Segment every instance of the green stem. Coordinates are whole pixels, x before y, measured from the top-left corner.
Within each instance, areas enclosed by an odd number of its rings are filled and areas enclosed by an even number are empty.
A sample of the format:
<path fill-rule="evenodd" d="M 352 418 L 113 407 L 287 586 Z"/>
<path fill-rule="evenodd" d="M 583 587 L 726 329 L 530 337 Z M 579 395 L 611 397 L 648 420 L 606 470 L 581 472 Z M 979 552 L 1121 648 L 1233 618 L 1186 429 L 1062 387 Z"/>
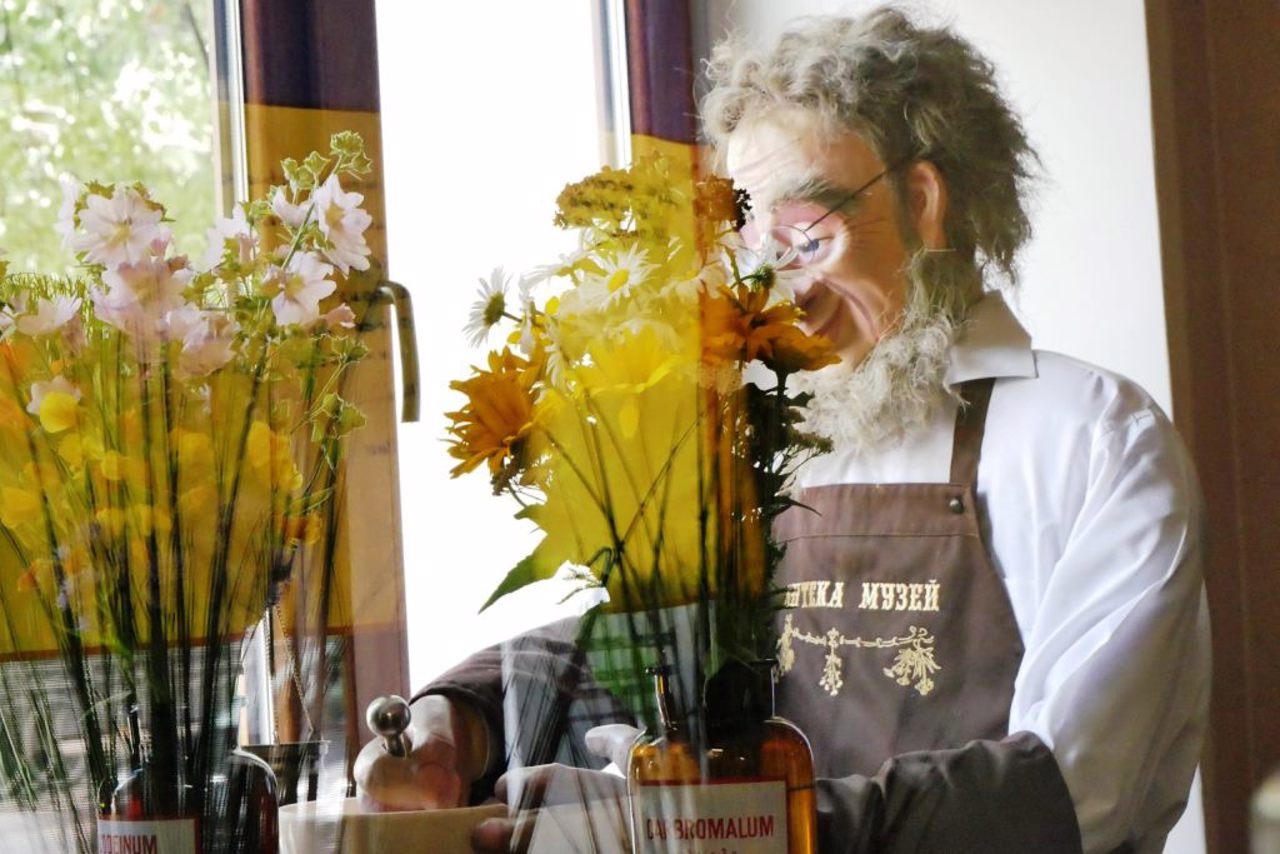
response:
<path fill-rule="evenodd" d="M 230 548 L 238 496 L 245 463 L 245 456 L 259 388 L 266 368 L 267 348 L 264 342 L 254 369 L 248 399 L 249 403 L 238 439 L 229 495 L 219 497 L 216 536 L 210 564 L 210 595 L 205 626 L 205 658 L 201 681 L 200 725 L 192 765 L 192 776 L 197 784 L 196 796 L 198 808 L 203 809 L 214 743 L 214 723 L 216 679 L 221 657 L 223 618 L 227 586 L 227 559 Z"/>
<path fill-rule="evenodd" d="M 140 402 L 143 426 L 143 447 L 146 475 L 145 505 L 150 515 L 150 523 L 146 532 L 148 640 L 147 664 L 152 750 L 148 773 L 155 805 L 161 815 L 178 815 L 180 806 L 178 786 L 180 757 L 178 746 L 178 727 L 174 693 L 169 664 L 169 652 L 164 621 L 163 594 L 161 579 L 161 557 L 157 532 L 159 508 L 155 506 L 157 491 L 154 454 L 152 382 L 150 369 L 144 367 L 139 373 Z M 182 690 L 189 690 L 189 686 L 183 685 Z"/>

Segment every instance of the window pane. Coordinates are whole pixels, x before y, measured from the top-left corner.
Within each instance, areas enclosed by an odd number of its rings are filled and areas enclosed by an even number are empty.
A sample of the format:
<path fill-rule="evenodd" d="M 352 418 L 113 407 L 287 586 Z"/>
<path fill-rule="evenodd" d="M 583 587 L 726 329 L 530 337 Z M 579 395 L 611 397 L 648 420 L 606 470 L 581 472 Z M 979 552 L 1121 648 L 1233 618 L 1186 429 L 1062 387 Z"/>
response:
<path fill-rule="evenodd" d="M 0 0 L 0 186 L 0 246 L 7 250 L 12 270 L 62 271 L 75 264 L 53 226 L 62 198 L 60 179 L 143 182 L 168 209 L 178 251 L 199 256 L 215 210 L 213 91 L 208 53 L 211 48 L 212 10 L 207 0 Z"/>
<path fill-rule="evenodd" d="M 213 82 L 208 58 L 214 30 L 210 0 L 0 0 L 0 242 L 12 271 L 70 272 L 77 263 L 54 226 L 63 197 L 60 179 L 143 182 L 168 209 L 177 250 L 200 258 L 217 203 Z M 94 834 L 96 796 L 89 781 L 77 700 L 60 658 L 0 663 L 6 721 L 22 721 L 24 730 L 6 733 L 7 762 L 42 759 L 30 768 L 32 785 L 28 790 L 13 783 L 18 777 L 10 764 L 4 776 L 11 784 L 0 799 L 0 837 L 9 847 L 43 851 L 85 850 Z M 118 685 L 106 674 L 104 658 L 90 655 L 88 667 L 96 687 Z M 76 792 L 74 815 L 59 799 L 59 791 Z M 23 803 L 40 807 L 35 815 L 19 811 Z M 45 736 L 58 741 L 56 750 L 43 749 Z M 46 734 L 40 726 L 47 721 L 52 731 Z"/>
<path fill-rule="evenodd" d="M 470 650 L 547 618 L 557 597 L 546 591 L 525 597 L 523 605 L 503 602 L 479 621 L 473 616 L 503 576 L 536 543 L 530 524 L 513 520 L 513 502 L 493 497 L 483 471 L 452 481 L 448 473 L 454 462 L 443 447 L 444 411 L 458 408 L 461 398 L 447 387 L 484 356 L 468 346 L 461 332 L 481 279 L 499 264 L 514 275 L 553 261 L 573 247 L 573 237 L 552 227 L 555 197 L 563 186 L 599 169 L 601 143 L 596 106 L 595 40 L 590 3 L 427 4 L 381 3 L 377 11 L 391 276 L 412 290 L 419 338 L 422 385 L 422 422 L 402 430 L 400 452 L 410 666 L 415 688 Z"/>

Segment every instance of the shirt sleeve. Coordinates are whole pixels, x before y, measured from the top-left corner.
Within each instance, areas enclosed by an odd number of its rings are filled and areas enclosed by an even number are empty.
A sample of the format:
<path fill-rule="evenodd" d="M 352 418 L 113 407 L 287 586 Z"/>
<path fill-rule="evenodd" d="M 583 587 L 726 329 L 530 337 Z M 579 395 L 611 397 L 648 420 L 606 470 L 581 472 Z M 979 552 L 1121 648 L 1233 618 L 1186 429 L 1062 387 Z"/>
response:
<path fill-rule="evenodd" d="M 905 753 L 888 760 L 874 777 L 855 776 L 817 781 L 819 849 L 823 854 L 946 854 L 973 851 L 988 854 L 1079 854 L 1081 848 L 1071 801 L 1053 755 L 1035 735 L 1023 731 L 1000 741 L 975 741 L 955 749 Z"/>
<path fill-rule="evenodd" d="M 467 705 L 484 719 L 489 733 L 488 768 L 472 787 L 471 800 L 475 804 L 491 796 L 497 779 L 509 768 L 554 761 L 580 768 L 600 767 L 607 761 L 585 750 L 585 731 L 603 723 L 634 723 L 627 709 L 595 679 L 579 635 L 581 620 L 568 618 L 517 636 L 472 654 L 414 696 L 440 694 Z"/>
<path fill-rule="evenodd" d="M 1087 467 L 1081 501 L 1058 558 L 1045 578 L 1038 611 L 1024 631 L 1025 652 L 1015 684 L 1009 729 L 1034 732 L 1053 752 L 1074 803 L 1085 854 L 1102 854 L 1126 845 L 1156 851 L 1184 808 L 1206 727 L 1210 662 L 1208 628 L 1201 568 L 1200 495 L 1187 454 L 1171 425 L 1157 409 L 1146 408 L 1097 428 L 1074 462 Z"/>

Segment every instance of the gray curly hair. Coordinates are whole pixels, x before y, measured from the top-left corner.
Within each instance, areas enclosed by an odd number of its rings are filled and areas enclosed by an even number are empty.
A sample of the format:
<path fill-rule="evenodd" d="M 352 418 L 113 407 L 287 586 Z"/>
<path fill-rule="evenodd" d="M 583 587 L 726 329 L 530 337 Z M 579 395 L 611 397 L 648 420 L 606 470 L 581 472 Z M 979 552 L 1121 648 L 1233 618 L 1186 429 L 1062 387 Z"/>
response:
<path fill-rule="evenodd" d="M 962 263 L 981 277 L 992 266 L 1012 284 L 1016 282 L 1015 255 L 1032 233 L 1025 204 L 1039 161 L 1016 114 L 998 90 L 993 66 L 971 44 L 948 29 L 919 26 L 902 10 L 886 6 L 859 18 L 815 17 L 801 19 L 768 51 L 733 37 L 716 46 L 707 65 L 711 88 L 701 104 L 705 131 L 718 149 L 739 125 L 764 118 L 774 111 L 798 107 L 816 118 L 826 132 L 856 131 L 884 163 L 927 159 L 939 169 L 948 187 L 948 205 L 944 224 L 953 261 Z M 900 176 L 890 176 L 902 210 L 904 205 Z"/>

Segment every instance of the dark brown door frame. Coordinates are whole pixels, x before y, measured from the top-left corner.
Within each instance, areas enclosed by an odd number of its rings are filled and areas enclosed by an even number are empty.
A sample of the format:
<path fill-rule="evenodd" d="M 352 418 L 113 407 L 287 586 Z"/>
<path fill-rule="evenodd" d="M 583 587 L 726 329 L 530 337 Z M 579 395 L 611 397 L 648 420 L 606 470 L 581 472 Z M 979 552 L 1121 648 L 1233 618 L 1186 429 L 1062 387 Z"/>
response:
<path fill-rule="evenodd" d="M 1195 459 L 1206 501 L 1207 543 L 1206 581 L 1213 624 L 1214 666 L 1211 725 L 1203 762 L 1206 833 L 1211 854 L 1239 854 L 1248 850 L 1248 799 L 1265 776 L 1280 767 L 1280 356 L 1280 215 L 1280 5 L 1273 0 L 1146 0 L 1160 227 L 1175 420 Z"/>

